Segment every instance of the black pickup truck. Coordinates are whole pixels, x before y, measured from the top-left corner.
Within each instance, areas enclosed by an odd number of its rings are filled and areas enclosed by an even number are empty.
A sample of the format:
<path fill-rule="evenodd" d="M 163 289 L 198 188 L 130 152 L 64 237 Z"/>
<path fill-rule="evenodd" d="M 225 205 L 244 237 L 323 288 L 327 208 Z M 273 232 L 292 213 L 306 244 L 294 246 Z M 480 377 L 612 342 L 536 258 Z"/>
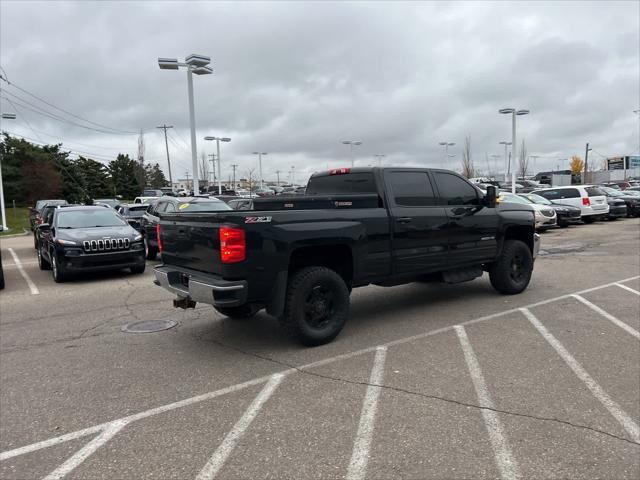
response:
<path fill-rule="evenodd" d="M 417 281 L 463 282 L 479 277 L 487 270 L 493 288 L 504 294 L 518 294 L 528 286 L 539 245 L 539 237 L 534 231 L 534 211 L 527 205 L 496 202 L 496 189 L 489 187 L 486 196 L 459 175 L 447 170 L 404 168 L 350 168 L 316 173 L 309 180 L 305 196 L 277 196 L 254 200 L 253 210 L 212 213 L 168 212 L 161 215 L 157 241 L 164 263 L 155 269 L 155 283 L 176 294 L 175 307 L 189 308 L 200 302 L 211 304 L 221 313 L 233 318 L 250 317 L 263 308 L 278 319 L 289 335 L 306 345 L 319 345 L 330 341 L 338 335 L 349 316 L 349 296 L 352 288 L 368 285 L 392 286 Z"/>

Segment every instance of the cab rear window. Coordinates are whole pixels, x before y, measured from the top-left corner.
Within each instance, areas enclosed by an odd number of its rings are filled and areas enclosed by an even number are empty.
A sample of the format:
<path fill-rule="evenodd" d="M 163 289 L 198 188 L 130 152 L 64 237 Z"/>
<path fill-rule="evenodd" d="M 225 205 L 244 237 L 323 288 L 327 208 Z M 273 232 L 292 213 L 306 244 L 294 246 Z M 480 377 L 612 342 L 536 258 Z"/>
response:
<path fill-rule="evenodd" d="M 374 176 L 372 172 L 362 172 L 358 173 L 351 173 L 332 175 L 323 175 L 310 178 L 306 191 L 306 195 L 331 194 L 343 194 L 366 193 L 378 193 L 375 182 Z"/>
<path fill-rule="evenodd" d="M 220 201 L 211 201 L 209 202 L 199 202 L 181 203 L 178 205 L 177 212 L 208 212 L 225 211 L 232 210 L 232 208 L 224 202 Z"/>

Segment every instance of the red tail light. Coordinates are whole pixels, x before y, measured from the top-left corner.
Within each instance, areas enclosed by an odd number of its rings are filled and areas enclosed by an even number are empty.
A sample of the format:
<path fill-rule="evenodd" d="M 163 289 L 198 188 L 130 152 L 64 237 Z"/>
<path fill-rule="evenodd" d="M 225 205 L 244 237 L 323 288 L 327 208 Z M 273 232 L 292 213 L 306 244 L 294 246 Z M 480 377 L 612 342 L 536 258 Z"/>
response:
<path fill-rule="evenodd" d="M 161 239 L 161 228 L 160 224 L 158 224 L 156 225 L 156 229 L 157 243 L 159 252 L 161 252 L 163 251 L 163 247 Z"/>
<path fill-rule="evenodd" d="M 220 245 L 220 254 L 222 263 L 237 263 L 245 260 L 246 256 L 246 248 L 245 231 L 239 228 L 221 227 L 219 231 Z"/>
<path fill-rule="evenodd" d="M 583 206 L 590 206 L 590 200 L 587 196 L 586 198 L 582 198 L 582 202 Z"/>
<path fill-rule="evenodd" d="M 339 169 L 334 169 L 330 170 L 329 174 L 332 175 L 349 174 L 350 172 L 350 168 L 337 168 Z"/>

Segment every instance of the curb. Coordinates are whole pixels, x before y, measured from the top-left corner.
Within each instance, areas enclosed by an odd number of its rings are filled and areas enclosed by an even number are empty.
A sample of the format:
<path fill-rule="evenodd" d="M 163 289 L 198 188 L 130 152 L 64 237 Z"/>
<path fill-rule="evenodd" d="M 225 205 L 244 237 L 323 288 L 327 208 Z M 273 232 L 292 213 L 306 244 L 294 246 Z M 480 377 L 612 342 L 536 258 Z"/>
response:
<path fill-rule="evenodd" d="M 9 238 L 19 237 L 22 236 L 26 236 L 30 234 L 30 231 L 26 229 L 24 229 L 23 233 L 14 234 L 6 235 L 0 235 L 0 239 Z"/>

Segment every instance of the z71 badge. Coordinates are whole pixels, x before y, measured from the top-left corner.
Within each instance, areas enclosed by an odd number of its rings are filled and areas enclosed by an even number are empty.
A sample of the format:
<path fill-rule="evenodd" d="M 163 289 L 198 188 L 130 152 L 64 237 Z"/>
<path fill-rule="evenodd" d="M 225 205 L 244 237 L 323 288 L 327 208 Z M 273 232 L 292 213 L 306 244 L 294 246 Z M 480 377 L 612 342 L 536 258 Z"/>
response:
<path fill-rule="evenodd" d="M 264 216 L 262 217 L 245 217 L 245 224 L 252 223 L 269 223 L 273 220 L 271 216 Z"/>

